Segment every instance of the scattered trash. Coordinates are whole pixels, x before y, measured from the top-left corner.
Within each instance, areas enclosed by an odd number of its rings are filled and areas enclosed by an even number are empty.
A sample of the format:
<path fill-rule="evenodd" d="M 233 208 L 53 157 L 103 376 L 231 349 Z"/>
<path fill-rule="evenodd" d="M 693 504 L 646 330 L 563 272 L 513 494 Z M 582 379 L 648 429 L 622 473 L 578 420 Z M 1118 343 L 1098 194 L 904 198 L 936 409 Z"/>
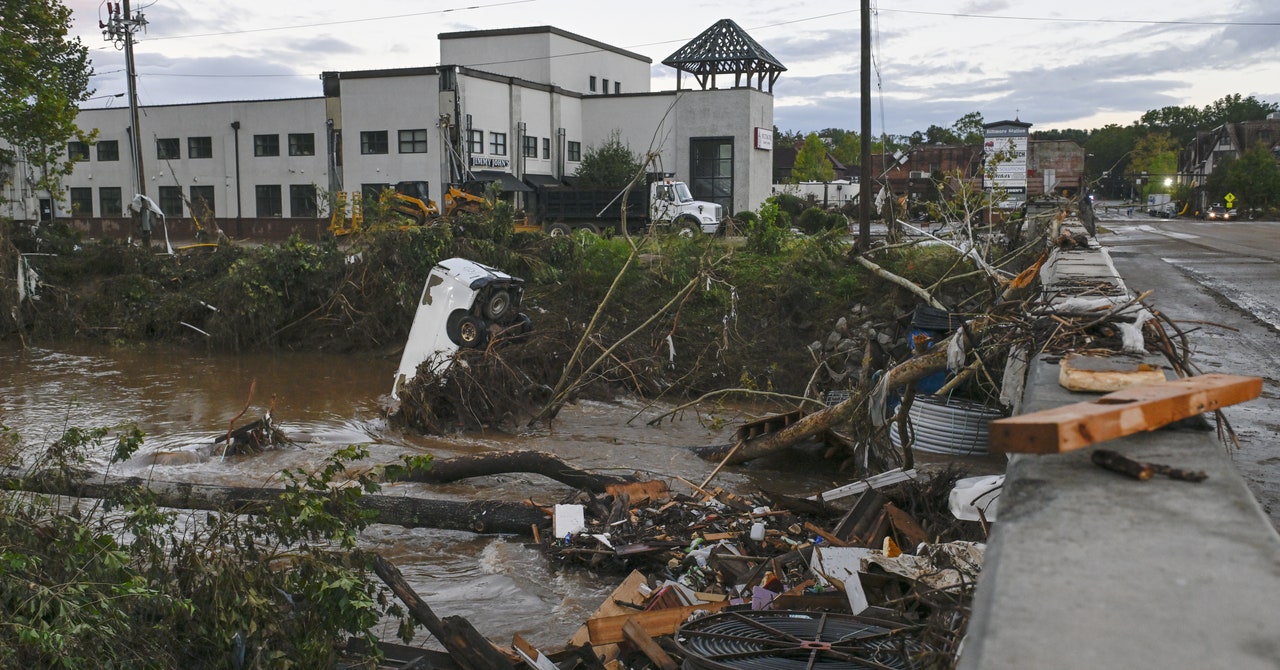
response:
<path fill-rule="evenodd" d="M 976 521 L 993 522 L 997 520 L 1000 499 L 1005 478 L 1005 474 L 965 478 L 957 481 L 949 497 L 949 508 L 955 518 L 967 521 Z"/>

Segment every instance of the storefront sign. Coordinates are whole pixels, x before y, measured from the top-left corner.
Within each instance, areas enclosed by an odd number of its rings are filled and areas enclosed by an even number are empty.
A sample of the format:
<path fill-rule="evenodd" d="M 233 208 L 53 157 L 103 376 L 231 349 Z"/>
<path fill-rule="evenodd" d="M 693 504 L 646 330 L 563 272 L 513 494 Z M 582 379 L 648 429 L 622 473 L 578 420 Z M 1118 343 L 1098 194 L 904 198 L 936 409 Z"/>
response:
<path fill-rule="evenodd" d="M 757 127 L 754 130 L 754 148 L 764 150 L 772 150 L 773 144 L 773 133 L 772 129 Z"/>
<path fill-rule="evenodd" d="M 506 168 L 510 166 L 510 159 L 502 158 L 496 158 L 476 156 L 471 156 L 470 161 L 471 167 L 485 167 Z"/>

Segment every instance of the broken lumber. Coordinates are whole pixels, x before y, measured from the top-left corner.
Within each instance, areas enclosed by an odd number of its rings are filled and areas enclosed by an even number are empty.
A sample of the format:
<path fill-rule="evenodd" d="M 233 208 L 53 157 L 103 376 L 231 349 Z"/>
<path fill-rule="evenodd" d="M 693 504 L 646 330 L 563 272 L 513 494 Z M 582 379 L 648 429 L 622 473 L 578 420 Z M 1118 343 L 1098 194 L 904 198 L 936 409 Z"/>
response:
<path fill-rule="evenodd" d="M 633 621 L 650 636 L 673 635 L 678 628 L 692 613 L 704 610 L 715 612 L 728 606 L 728 600 L 680 607 L 673 607 L 590 619 L 587 623 L 591 644 L 596 645 L 622 642 L 627 639 L 623 629 L 626 624 Z"/>
<path fill-rule="evenodd" d="M 256 513 L 264 511 L 285 493 L 284 489 L 220 486 L 156 480 L 147 478 L 81 473 L 69 477 L 59 470 L 49 470 L 27 473 L 11 468 L 0 469 L 0 485 L 7 489 L 84 498 L 117 498 L 131 490 L 143 490 L 151 494 L 156 504 L 165 507 L 237 513 Z M 549 516 L 539 509 L 523 503 L 496 501 L 461 501 L 365 494 L 357 500 L 361 507 L 378 513 L 375 522 L 412 528 L 420 527 L 481 533 L 529 535 L 531 526 L 549 524 Z"/>
<path fill-rule="evenodd" d="M 989 426 L 992 450 L 1003 452 L 1050 454 L 1067 452 L 1107 440 L 1156 429 L 1186 418 L 1256 398 L 1261 394 L 1262 378 L 1220 374 L 1209 374 L 1177 380 L 1131 387 L 1105 395 L 1094 400 L 993 421 Z"/>

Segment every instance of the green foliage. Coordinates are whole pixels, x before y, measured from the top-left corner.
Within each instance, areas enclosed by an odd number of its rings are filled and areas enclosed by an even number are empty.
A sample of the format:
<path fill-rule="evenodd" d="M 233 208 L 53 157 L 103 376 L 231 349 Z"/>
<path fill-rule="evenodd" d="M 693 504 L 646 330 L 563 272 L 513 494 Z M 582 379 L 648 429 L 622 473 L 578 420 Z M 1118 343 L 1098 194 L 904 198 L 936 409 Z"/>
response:
<path fill-rule="evenodd" d="M 810 235 L 829 230 L 844 230 L 848 226 L 845 219 L 841 214 L 828 212 L 816 207 L 811 207 L 802 211 L 800 215 L 796 220 L 796 226 L 805 233 Z"/>
<path fill-rule="evenodd" d="M 847 131 L 840 134 L 831 151 L 831 155 L 846 166 L 859 165 L 861 161 L 861 142 L 857 133 Z"/>
<path fill-rule="evenodd" d="M 66 142 L 74 136 L 88 142 L 93 137 L 83 135 L 75 124 L 77 105 L 91 95 L 88 85 L 92 71 L 88 64 L 87 49 L 78 38 L 66 39 L 73 12 L 56 0 L 0 0 L 0 53 L 6 54 L 0 61 L 0 138 L 12 148 L 0 152 L 0 165 L 15 163 L 14 149 L 23 154 L 33 169 L 29 177 L 37 181 L 37 188 L 59 193 L 58 179 L 71 171 L 72 164 L 66 152 Z"/>
<path fill-rule="evenodd" d="M 1213 200 L 1222 201 L 1228 192 L 1236 196 L 1235 207 L 1242 210 L 1266 210 L 1280 205 L 1280 171 L 1269 147 L 1264 143 L 1258 143 L 1239 157 L 1225 159 L 1208 181 L 1208 188 Z"/>
<path fill-rule="evenodd" d="M 9 494 L 0 505 L 0 630 L 0 667 L 82 668 L 89 667 L 221 668 L 235 665 L 238 656 L 245 668 L 334 667 L 336 643 L 353 634 L 373 641 L 372 630 L 383 616 L 404 617 L 377 581 L 367 578 L 368 557 L 354 549 L 356 534 L 370 523 L 370 514 L 358 505 L 359 496 L 378 487 L 365 476 L 337 485 L 348 463 L 368 456 L 363 446 L 338 450 L 315 472 L 296 470 L 283 472 L 284 491 L 278 498 L 248 513 L 179 514 L 159 509 L 145 491 L 120 486 L 86 509 L 84 501 L 68 506 L 55 498 L 23 493 Z M 132 456 L 144 439 L 135 425 L 111 429 L 70 429 L 43 452 L 34 466 L 64 473 L 93 457 L 116 463 Z"/>
<path fill-rule="evenodd" d="M 620 138 L 620 131 L 614 130 L 606 141 L 599 147 L 589 147 L 584 153 L 575 175 L 583 187 L 598 188 L 613 188 L 622 189 L 638 172 L 641 164 L 640 157 L 633 153 L 627 145 L 623 144 Z"/>
<path fill-rule="evenodd" d="M 1156 193 L 1166 193 L 1170 188 L 1164 184 L 1166 179 L 1172 181 L 1177 172 L 1177 143 L 1167 132 L 1153 132 L 1138 139 L 1132 151 L 1131 160 L 1126 176 L 1132 180 L 1142 182 L 1142 192 L 1144 196 Z"/>
<path fill-rule="evenodd" d="M 821 182 L 832 181 L 835 177 L 834 169 L 827 155 L 827 146 L 817 133 L 811 133 L 806 137 L 804 145 L 797 153 L 792 173 L 793 182 L 817 181 Z"/>
<path fill-rule="evenodd" d="M 746 249 L 754 253 L 764 255 L 774 255 L 780 252 L 785 241 L 788 236 L 787 220 L 778 203 L 780 196 L 774 196 L 769 198 L 762 204 L 759 216 L 756 220 L 748 222 L 746 226 Z"/>

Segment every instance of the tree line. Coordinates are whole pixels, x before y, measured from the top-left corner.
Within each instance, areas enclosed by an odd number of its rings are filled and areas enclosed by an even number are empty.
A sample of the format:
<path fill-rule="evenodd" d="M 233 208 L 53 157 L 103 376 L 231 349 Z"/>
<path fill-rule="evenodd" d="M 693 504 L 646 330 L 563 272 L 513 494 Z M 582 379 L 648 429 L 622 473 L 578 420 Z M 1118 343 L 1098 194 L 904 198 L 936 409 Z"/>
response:
<path fill-rule="evenodd" d="M 1204 106 L 1168 106 L 1147 111 L 1128 125 L 1110 124 L 1094 129 L 1063 129 L 1032 131 L 1032 139 L 1074 141 L 1085 149 L 1087 157 L 1085 171 L 1094 191 L 1109 197 L 1144 196 L 1153 193 L 1171 193 L 1175 199 L 1188 200 L 1190 187 L 1178 181 L 1180 154 L 1200 133 L 1231 123 L 1261 120 L 1280 109 L 1280 104 L 1232 93 Z M 1206 180 L 1207 189 L 1215 200 L 1230 191 L 1247 207 L 1266 210 L 1280 206 L 1280 170 L 1272 147 L 1264 143 L 1241 148 L 1241 155 L 1225 160 Z M 793 181 L 829 181 L 835 177 L 830 158 L 849 166 L 860 164 L 861 140 L 857 132 L 833 127 L 810 132 L 775 129 L 775 136 L 781 145 L 803 144 L 797 155 L 792 175 Z M 888 134 L 871 140 L 872 154 L 889 153 L 929 144 L 970 145 L 982 143 L 984 118 L 976 111 L 963 115 L 949 127 L 935 126 L 905 135 Z M 1174 183 L 1165 184 L 1166 175 Z"/>

